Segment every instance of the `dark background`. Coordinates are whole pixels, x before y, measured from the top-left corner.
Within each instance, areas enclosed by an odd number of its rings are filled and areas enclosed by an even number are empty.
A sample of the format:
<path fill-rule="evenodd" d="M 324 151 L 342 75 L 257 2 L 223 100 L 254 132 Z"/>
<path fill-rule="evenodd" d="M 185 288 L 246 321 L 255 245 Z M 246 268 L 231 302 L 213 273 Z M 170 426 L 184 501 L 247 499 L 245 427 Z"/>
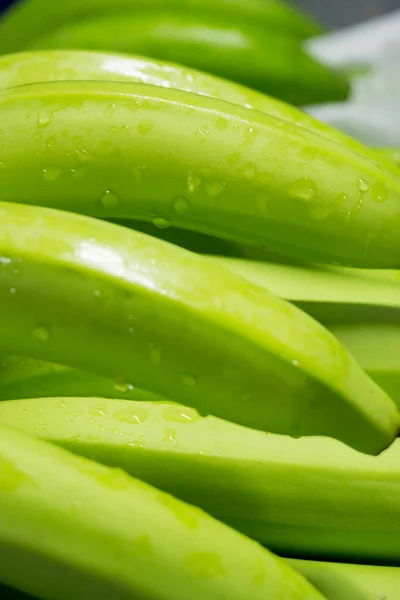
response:
<path fill-rule="evenodd" d="M 292 0 L 292 3 L 306 10 L 328 26 L 334 28 L 352 24 L 396 9 L 400 9 L 400 0 Z M 12 0 L 0 0 L 0 10 L 12 4 Z M 69 2 L 67 0 L 62 1 Z"/>

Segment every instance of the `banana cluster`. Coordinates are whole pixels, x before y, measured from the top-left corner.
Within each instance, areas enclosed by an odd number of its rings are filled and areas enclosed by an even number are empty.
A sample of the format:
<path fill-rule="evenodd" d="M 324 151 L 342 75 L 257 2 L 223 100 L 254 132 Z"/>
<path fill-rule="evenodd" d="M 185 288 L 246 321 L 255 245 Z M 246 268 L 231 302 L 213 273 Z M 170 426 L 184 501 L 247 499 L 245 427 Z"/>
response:
<path fill-rule="evenodd" d="M 349 92 L 349 86 L 345 76 L 320 63 L 307 53 L 303 43 L 306 38 L 321 33 L 322 27 L 281 0 L 119 0 L 111 2 L 107 0 L 70 0 L 57 4 L 51 0 L 25 0 L 16 6 L 0 23 L 0 54 L 24 50 L 51 49 L 83 49 L 133 53 L 187 65 L 254 88 L 295 104 L 302 104 L 344 100 Z"/>
<path fill-rule="evenodd" d="M 60 6 L 44 0 L 32 0 L 17 6 L 0 25 L 0 51 L 9 52 L 0 58 L 0 579 L 8 598 L 14 589 L 45 600 L 399 600 L 400 588 L 400 447 L 396 439 L 400 428 L 400 278 L 400 180 L 398 166 L 386 150 L 368 148 L 289 105 L 232 81 L 156 59 L 188 57 L 187 63 L 284 96 L 301 93 L 281 64 L 279 86 L 264 61 L 270 43 L 277 50 L 316 32 L 315 26 L 278 0 L 201 0 L 71 1 Z M 146 51 L 154 58 L 76 50 L 26 50 L 60 46 L 99 47 Z M 197 52 L 197 34 L 209 43 L 218 23 L 221 53 Z M 256 54 L 246 54 L 245 36 L 258 36 L 264 35 Z M 313 75 L 314 89 L 302 78 L 302 94 L 328 87 Z M 240 22 L 244 36 L 228 37 Z M 390 566 L 355 566 L 363 562 Z"/>

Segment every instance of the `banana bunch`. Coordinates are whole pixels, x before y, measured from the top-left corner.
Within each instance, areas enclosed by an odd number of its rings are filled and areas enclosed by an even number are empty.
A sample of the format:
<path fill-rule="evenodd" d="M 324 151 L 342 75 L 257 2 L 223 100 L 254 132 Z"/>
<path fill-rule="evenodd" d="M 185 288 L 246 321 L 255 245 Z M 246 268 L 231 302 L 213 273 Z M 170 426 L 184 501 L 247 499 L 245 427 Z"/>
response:
<path fill-rule="evenodd" d="M 302 104 L 345 100 L 349 92 L 349 86 L 345 76 L 318 62 L 304 48 L 304 39 L 322 32 L 320 25 L 297 11 L 283 0 L 118 0 L 111 3 L 107 0 L 72 0 L 59 4 L 49 0 L 24 0 L 9 11 L 0 23 L 0 53 L 39 49 L 84 49 L 133 53 L 182 64 L 230 79 L 295 104 Z"/>
<path fill-rule="evenodd" d="M 42 51 L 11 54 L 0 58 L 0 400 L 0 581 L 11 598 L 11 589 L 45 600 L 200 600 L 397 600 L 399 596 L 400 448 L 396 440 L 400 427 L 400 395 L 396 381 L 397 315 L 399 308 L 400 192 L 399 167 L 379 150 L 368 148 L 282 102 L 232 82 L 154 59 L 80 51 Z M 29 13 L 40 1 L 22 3 L 3 23 L 2 44 L 17 44 L 51 27 L 80 18 L 111 18 L 109 5 L 99 0 Z M 287 7 L 279 2 L 253 1 L 248 5 L 232 2 L 232 16 L 264 14 L 282 21 Z M 174 7 L 190 6 L 189 18 L 201 4 L 175 0 Z M 13 22 L 22 23 L 20 42 L 11 34 Z M 359 567 L 358 562 L 393 565 L 389 567 Z M 314 561 L 318 559 L 349 562 L 345 565 Z M 215 12 L 228 6 L 221 0 Z"/>

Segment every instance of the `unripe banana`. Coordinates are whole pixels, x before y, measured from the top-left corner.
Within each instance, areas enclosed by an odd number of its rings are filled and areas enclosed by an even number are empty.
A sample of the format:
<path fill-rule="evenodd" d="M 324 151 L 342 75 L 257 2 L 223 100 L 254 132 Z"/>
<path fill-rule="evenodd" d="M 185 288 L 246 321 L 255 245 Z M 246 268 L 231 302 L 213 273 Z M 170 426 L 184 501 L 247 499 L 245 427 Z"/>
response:
<path fill-rule="evenodd" d="M 77 598 L 88 600 L 129 600 L 145 598 L 149 600 L 197 600 L 201 598 L 219 600 L 225 596 L 233 600 L 323 600 L 322 596 L 302 577 L 282 561 L 255 543 L 211 518 L 203 512 L 128 476 L 120 470 L 113 470 L 76 456 L 14 429 L 0 426 L 0 581 L 40 598 L 58 600 Z"/>
<path fill-rule="evenodd" d="M 3 201 L 46 205 L 105 218 L 128 218 L 150 221 L 161 227 L 172 225 L 215 235 L 241 243 L 268 246 L 272 249 L 315 260 L 336 261 L 360 265 L 388 267 L 400 264 L 400 237 L 397 224 L 400 218 L 400 179 L 352 150 L 285 121 L 212 98 L 175 90 L 132 83 L 54 82 L 23 86 L 3 91 L 0 97 L 0 118 L 2 129 L 0 183 Z"/>
<path fill-rule="evenodd" d="M 192 409 L 174 405 L 95 398 L 50 398 L 0 402 L 0 421 L 107 465 L 120 467 L 132 475 L 197 506 L 282 555 L 325 558 L 331 560 L 370 561 L 400 564 L 400 441 L 396 442 L 378 457 L 365 456 L 332 439 L 315 437 L 297 439 L 254 431 L 210 417 L 202 418 Z"/>
<path fill-rule="evenodd" d="M 264 27 L 270 26 L 293 34 L 301 39 L 322 32 L 322 27 L 295 10 L 281 0 L 207 0 L 115 0 L 111 3 L 107 0 L 71 0 L 57 5 L 51 0 L 29 0 L 15 4 L 0 21 L 0 53 L 6 53 L 25 49 L 27 43 L 39 36 L 66 24 L 89 18 L 94 15 L 112 16 L 112 15 L 135 9 L 139 15 L 142 10 L 151 10 L 157 13 L 161 9 L 169 9 L 187 13 L 217 15 L 235 20 L 240 23 L 245 21 L 258 23 Z"/>
<path fill-rule="evenodd" d="M 393 441 L 399 428 L 399 415 L 391 399 L 371 381 L 331 334 L 302 311 L 210 261 L 172 245 L 121 227 L 69 213 L 4 203 L 0 205 L 0 297 L 1 301 L 0 350 L 11 354 L 42 359 L 94 372 L 194 406 L 206 414 L 214 414 L 249 426 L 296 435 L 317 434 L 332 435 L 367 453 L 379 453 Z"/>
<path fill-rule="evenodd" d="M 271 27 L 267 28 L 258 23 L 250 24 L 244 20 L 239 22 L 223 16 L 174 12 L 164 10 L 160 12 L 142 12 L 132 11 L 112 16 L 94 16 L 90 19 L 66 25 L 34 40 L 26 49 L 67 48 L 119 51 L 143 55 L 187 65 L 246 85 L 298 105 L 311 104 L 327 101 L 344 101 L 350 92 L 347 80 L 329 67 L 319 63 L 304 50 L 298 40 Z"/>
<path fill-rule="evenodd" d="M 22 52 L 0 57 L 0 89 L 33 83 L 56 81 L 77 81 L 81 80 L 138 82 L 163 87 L 168 87 L 213 97 L 260 111 L 303 127 L 345 145 L 393 170 L 393 160 L 384 160 L 384 154 L 368 147 L 291 105 L 236 83 L 219 78 L 196 70 L 170 63 L 142 57 L 119 54 L 108 54 L 99 52 L 54 50 L 50 51 Z"/>

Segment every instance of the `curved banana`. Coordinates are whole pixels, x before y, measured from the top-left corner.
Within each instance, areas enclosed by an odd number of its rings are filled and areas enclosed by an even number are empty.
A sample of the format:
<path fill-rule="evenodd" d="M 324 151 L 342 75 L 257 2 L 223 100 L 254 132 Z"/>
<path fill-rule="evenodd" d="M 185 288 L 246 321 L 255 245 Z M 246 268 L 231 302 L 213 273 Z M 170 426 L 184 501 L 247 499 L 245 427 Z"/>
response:
<path fill-rule="evenodd" d="M 52 0 L 28 0 L 14 5 L 0 21 L 0 53 L 8 53 L 25 48 L 27 43 L 46 33 L 66 24 L 89 18 L 93 15 L 100 16 L 110 16 L 135 9 L 139 13 L 144 10 L 157 12 L 166 8 L 187 13 L 217 15 L 240 23 L 244 21 L 255 22 L 263 26 L 269 26 L 288 32 L 302 39 L 322 32 L 322 27 L 292 8 L 282 0 L 220 0 L 216 2 L 212 0 L 115 0 L 111 3 L 107 0 L 71 0 L 56 6 Z"/>
<path fill-rule="evenodd" d="M 144 55 L 183 64 L 232 80 L 298 105 L 311 104 L 328 101 L 343 101 L 348 97 L 349 85 L 345 77 L 317 61 L 304 50 L 298 40 L 273 28 L 266 28 L 258 23 L 250 24 L 245 21 L 235 22 L 225 16 L 218 18 L 213 15 L 194 15 L 189 12 L 174 13 L 163 11 L 138 12 L 133 11 L 113 16 L 97 16 L 52 30 L 46 35 L 36 38 L 26 49 L 67 48 L 118 51 Z"/>
<path fill-rule="evenodd" d="M 172 225 L 218 236 L 237 242 L 260 245 L 315 260 L 336 261 L 360 265 L 389 267 L 400 264 L 400 238 L 397 225 L 400 214 L 400 179 L 352 150 L 285 121 L 212 98 L 170 89 L 132 83 L 84 82 L 54 82 L 16 87 L 0 93 L 0 120 L 2 124 L 2 142 L 0 180 L 3 201 L 46 205 L 105 218 L 129 218 L 151 221 L 162 228 Z"/>
<path fill-rule="evenodd" d="M 184 91 L 210 96 L 260 111 L 303 127 L 345 145 L 393 170 L 393 160 L 385 160 L 382 153 L 368 147 L 291 105 L 236 83 L 175 64 L 137 56 L 86 51 L 51 50 L 43 51 L 23 52 L 0 56 L 0 89 L 33 83 L 56 81 L 74 81 L 85 80 L 138 82 L 163 87 L 170 87 Z"/>
<path fill-rule="evenodd" d="M 392 401 L 365 374 L 332 335 L 316 322 L 296 308 L 212 262 L 172 245 L 118 226 L 60 211 L 3 203 L 0 207 L 0 292 L 2 318 L 0 322 L 0 351 L 41 359 L 94 372 L 197 407 L 202 411 L 265 430 L 301 435 L 312 434 L 333 435 L 366 453 L 378 453 L 392 442 L 398 431 L 399 416 Z"/>
<path fill-rule="evenodd" d="M 334 440 L 314 437 L 297 439 L 250 430 L 212 417 L 202 418 L 192 409 L 174 405 L 95 398 L 49 398 L 0 402 L 0 421 L 110 466 L 118 466 L 132 475 L 197 506 L 282 555 L 319 557 L 331 560 L 372 561 L 400 564 L 400 440 L 378 457 L 365 456 Z"/>
<path fill-rule="evenodd" d="M 126 600 L 136 598 L 152 600 L 197 600 L 201 598 L 220 600 L 224 595 L 234 600 L 323 600 L 322 596 L 301 576 L 282 561 L 257 544 L 214 520 L 203 512 L 126 475 L 122 471 L 105 467 L 73 455 L 24 433 L 0 426 L 0 581 L 39 597 L 60 600 L 71 598 Z"/>

